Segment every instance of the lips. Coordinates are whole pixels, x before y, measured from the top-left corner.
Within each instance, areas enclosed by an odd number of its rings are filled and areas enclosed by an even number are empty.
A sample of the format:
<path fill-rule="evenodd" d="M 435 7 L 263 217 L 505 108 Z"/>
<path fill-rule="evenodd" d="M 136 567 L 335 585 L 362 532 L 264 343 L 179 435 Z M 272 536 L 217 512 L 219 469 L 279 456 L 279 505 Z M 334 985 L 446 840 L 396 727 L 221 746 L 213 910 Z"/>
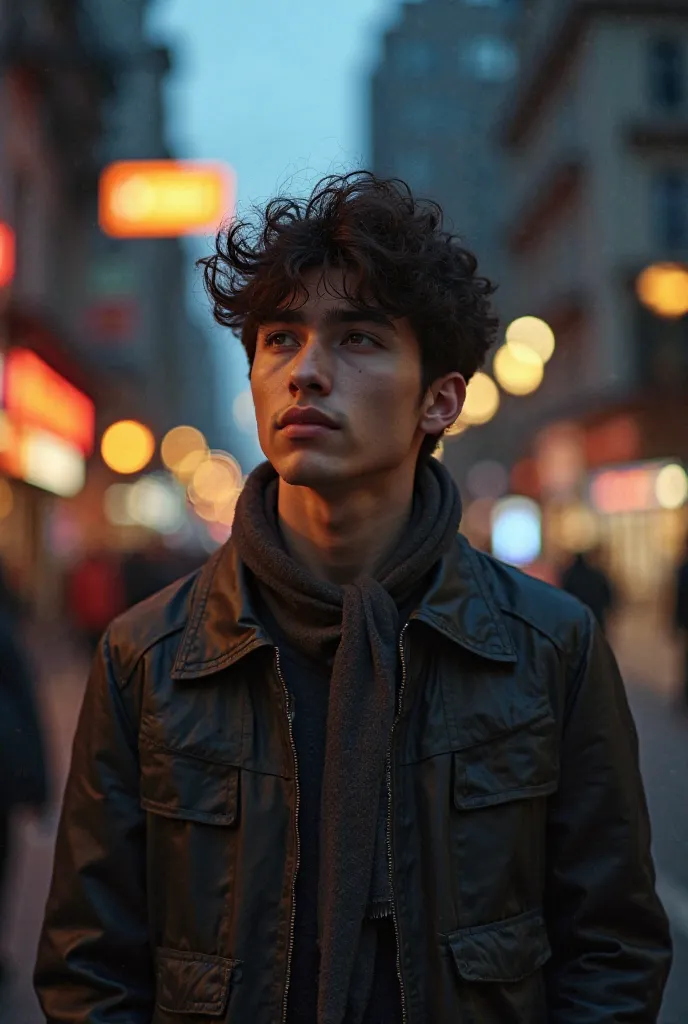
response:
<path fill-rule="evenodd" d="M 280 419 L 278 428 L 283 429 L 290 426 L 317 426 L 332 429 L 339 429 L 337 424 L 333 419 L 314 407 L 293 407 L 286 412 Z"/>

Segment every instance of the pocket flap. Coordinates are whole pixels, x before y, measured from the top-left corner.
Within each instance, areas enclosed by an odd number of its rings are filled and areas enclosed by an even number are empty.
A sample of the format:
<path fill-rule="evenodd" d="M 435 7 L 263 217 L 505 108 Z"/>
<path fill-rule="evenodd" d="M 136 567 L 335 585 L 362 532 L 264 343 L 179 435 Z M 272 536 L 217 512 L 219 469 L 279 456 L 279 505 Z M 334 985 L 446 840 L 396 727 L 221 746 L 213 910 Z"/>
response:
<path fill-rule="evenodd" d="M 454 804 L 458 810 L 468 810 L 551 794 L 558 787 L 558 759 L 555 721 L 548 713 L 515 732 L 506 733 L 490 741 L 454 753 Z"/>
<path fill-rule="evenodd" d="M 221 1016 L 225 1012 L 232 977 L 240 962 L 220 957 L 168 949 L 158 949 L 157 954 L 157 983 L 156 998 L 159 1008 L 167 1012 L 186 1014 L 202 1014 L 210 1016 Z"/>
<path fill-rule="evenodd" d="M 208 762 L 154 746 L 147 746 L 141 750 L 141 779 L 140 784 L 141 804 L 144 809 L 166 817 L 177 818 L 224 826 L 232 826 L 237 823 L 239 794 L 239 770 L 236 766 Z"/>
<path fill-rule="evenodd" d="M 485 925 L 461 929 L 449 935 L 448 940 L 460 976 L 466 981 L 487 982 L 517 982 L 538 970 L 551 957 L 551 950 L 541 910 L 534 910 L 510 919 Z"/>

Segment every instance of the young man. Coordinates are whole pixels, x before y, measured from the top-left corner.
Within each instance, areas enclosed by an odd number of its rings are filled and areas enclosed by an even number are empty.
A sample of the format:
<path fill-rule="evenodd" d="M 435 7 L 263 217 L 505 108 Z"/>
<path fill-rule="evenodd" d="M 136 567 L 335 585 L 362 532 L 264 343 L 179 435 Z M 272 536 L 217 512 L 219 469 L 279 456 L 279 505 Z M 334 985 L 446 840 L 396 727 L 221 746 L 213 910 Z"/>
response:
<path fill-rule="evenodd" d="M 492 287 L 457 240 L 442 232 L 439 208 L 417 204 L 402 184 L 356 174 L 325 180 L 307 202 L 274 200 L 258 230 L 235 222 L 203 263 L 217 321 L 240 332 L 249 360 L 261 446 L 268 461 L 250 475 L 238 506 L 232 540 L 198 573 L 127 613 L 111 626 L 95 664 L 78 729 L 36 973 L 37 989 L 48 1021 L 90 1024 L 225 1020 L 228 1024 L 602 1024 L 655 1022 L 670 961 L 668 923 L 655 893 L 647 811 L 638 766 L 636 735 L 614 659 L 591 615 L 572 598 L 477 553 L 458 534 L 461 502 L 450 476 L 430 453 L 460 412 L 467 382 L 484 358 L 497 328 L 488 303 Z"/>

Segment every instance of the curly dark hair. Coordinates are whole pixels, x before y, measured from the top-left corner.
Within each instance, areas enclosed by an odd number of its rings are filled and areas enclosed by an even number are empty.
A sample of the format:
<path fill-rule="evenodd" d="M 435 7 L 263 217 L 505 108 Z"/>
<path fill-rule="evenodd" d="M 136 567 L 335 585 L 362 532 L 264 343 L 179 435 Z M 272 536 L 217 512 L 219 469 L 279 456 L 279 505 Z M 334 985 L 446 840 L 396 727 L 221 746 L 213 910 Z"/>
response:
<path fill-rule="evenodd" d="M 363 309 L 373 301 L 390 316 L 407 317 L 420 344 L 423 394 L 434 379 L 456 370 L 468 381 L 482 364 L 499 328 L 489 300 L 496 287 L 485 277 L 477 275 L 477 258 L 443 227 L 443 212 L 438 203 L 414 198 L 409 186 L 399 179 L 382 179 L 367 170 L 323 177 L 307 200 L 279 196 L 257 211 L 259 222 L 237 219 L 217 232 L 214 253 L 197 261 L 204 271 L 204 286 L 212 302 L 215 321 L 239 334 L 251 366 L 255 353 L 258 327 L 285 304 L 307 299 L 302 277 L 313 268 L 345 270 L 342 298 Z M 421 450 L 421 457 L 431 454 L 440 438 L 428 436 Z"/>

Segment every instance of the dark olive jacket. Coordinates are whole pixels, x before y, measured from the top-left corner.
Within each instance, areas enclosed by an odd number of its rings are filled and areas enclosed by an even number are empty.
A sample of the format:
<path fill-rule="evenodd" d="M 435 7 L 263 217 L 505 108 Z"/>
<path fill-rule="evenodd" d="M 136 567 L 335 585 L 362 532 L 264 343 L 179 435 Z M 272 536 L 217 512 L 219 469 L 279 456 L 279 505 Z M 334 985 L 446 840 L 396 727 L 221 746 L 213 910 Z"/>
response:
<path fill-rule="evenodd" d="M 671 957 L 667 919 L 655 893 L 647 809 L 639 772 L 636 734 L 614 658 L 590 614 L 575 599 L 477 553 L 460 537 L 400 637 L 403 683 L 391 747 L 390 855 L 404 1021 L 416 1024 L 652 1024 L 657 1016 Z M 230 541 L 202 570 L 123 615 L 111 626 L 95 662 L 78 727 L 34 981 L 48 1022 L 151 1024 L 279 1024 L 284 1018 L 290 975 L 296 873 L 299 868 L 299 787 L 287 692 L 279 672 L 279 656 L 254 613 L 244 574 Z"/>

